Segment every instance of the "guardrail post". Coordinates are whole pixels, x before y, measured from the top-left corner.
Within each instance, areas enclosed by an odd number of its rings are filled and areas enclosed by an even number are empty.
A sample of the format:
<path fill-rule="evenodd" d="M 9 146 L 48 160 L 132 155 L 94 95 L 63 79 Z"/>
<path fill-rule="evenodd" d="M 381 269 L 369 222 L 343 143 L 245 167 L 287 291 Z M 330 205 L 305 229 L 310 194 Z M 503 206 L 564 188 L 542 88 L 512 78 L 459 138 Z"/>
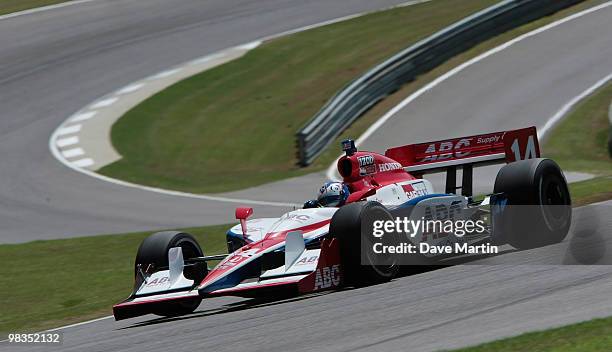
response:
<path fill-rule="evenodd" d="M 612 101 L 609 108 L 609 115 L 608 113 L 609 121 L 609 126 L 608 145 L 608 150 L 610 158 L 612 158 Z"/>
<path fill-rule="evenodd" d="M 297 149 L 298 164 L 303 167 L 308 165 L 307 160 L 306 152 L 307 152 L 305 137 L 303 133 L 297 133 L 297 145 L 298 151 Z"/>

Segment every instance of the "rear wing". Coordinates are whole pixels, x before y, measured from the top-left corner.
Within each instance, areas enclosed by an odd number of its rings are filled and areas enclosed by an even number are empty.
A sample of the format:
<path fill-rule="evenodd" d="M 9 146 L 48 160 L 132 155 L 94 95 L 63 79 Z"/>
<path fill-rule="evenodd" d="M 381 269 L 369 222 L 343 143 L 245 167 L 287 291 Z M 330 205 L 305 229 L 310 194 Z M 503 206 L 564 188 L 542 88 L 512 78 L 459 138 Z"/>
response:
<path fill-rule="evenodd" d="M 494 164 L 509 163 L 514 161 L 541 157 L 535 126 L 521 129 L 491 133 L 424 143 L 407 145 L 388 149 L 384 155 L 398 161 L 405 170 L 417 176 L 422 176 L 423 174 L 447 171 L 446 193 L 454 193 L 457 189 L 462 188 L 462 195 L 472 196 L 472 167 Z M 462 167 L 462 186 L 456 187 L 456 171 L 458 167 Z"/>

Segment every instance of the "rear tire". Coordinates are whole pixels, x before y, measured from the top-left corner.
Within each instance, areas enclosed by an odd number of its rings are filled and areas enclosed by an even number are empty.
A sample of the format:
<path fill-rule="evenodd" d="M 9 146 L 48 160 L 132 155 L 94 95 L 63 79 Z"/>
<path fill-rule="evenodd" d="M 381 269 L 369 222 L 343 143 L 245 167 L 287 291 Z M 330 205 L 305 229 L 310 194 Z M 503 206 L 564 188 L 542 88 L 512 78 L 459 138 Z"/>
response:
<path fill-rule="evenodd" d="M 504 239 L 512 246 L 519 249 L 529 249 L 560 242 L 567 236 L 571 223 L 571 199 L 565 178 L 560 168 L 553 160 L 540 158 L 517 161 L 509 164 L 500 169 L 496 179 L 494 189 L 494 193 L 503 193 L 507 199 L 507 204 L 500 216 L 494 219 L 495 231 L 501 231 Z"/>
<path fill-rule="evenodd" d="M 397 257 L 389 256 L 386 265 L 375 265 L 374 254 L 369 244 L 372 237 L 372 229 L 362 229 L 362 224 L 370 224 L 375 220 L 393 220 L 392 216 L 384 206 L 377 202 L 358 202 L 343 206 L 332 217 L 330 225 L 330 237 L 338 238 L 344 284 L 350 286 L 363 286 L 391 280 L 398 273 Z M 362 241 L 367 241 L 364 245 L 364 262 L 362 266 Z"/>
<path fill-rule="evenodd" d="M 135 265 L 136 278 L 139 264 L 144 272 L 150 264 L 153 266 L 153 270 L 168 267 L 168 253 L 171 248 L 180 246 L 185 260 L 196 257 L 203 257 L 203 251 L 193 236 L 187 233 L 172 231 L 165 231 L 152 234 L 143 241 L 139 247 L 136 258 Z M 191 313 L 198 307 L 201 302 L 201 298 L 192 298 L 183 300 L 156 305 L 152 314 L 163 316 L 177 316 Z M 207 269 L 204 262 L 200 265 L 196 265 L 185 268 L 184 273 L 185 277 L 198 283 L 207 275 Z"/>

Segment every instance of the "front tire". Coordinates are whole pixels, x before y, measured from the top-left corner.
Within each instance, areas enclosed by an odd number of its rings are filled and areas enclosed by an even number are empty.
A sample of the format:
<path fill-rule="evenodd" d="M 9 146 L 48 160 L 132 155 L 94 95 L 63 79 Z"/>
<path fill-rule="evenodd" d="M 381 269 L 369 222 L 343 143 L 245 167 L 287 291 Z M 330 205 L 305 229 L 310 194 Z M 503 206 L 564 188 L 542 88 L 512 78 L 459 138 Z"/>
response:
<path fill-rule="evenodd" d="M 168 267 L 168 253 L 171 248 L 176 247 L 180 247 L 183 253 L 183 257 L 186 261 L 191 258 L 203 256 L 203 252 L 200 246 L 194 237 L 187 233 L 172 231 L 165 231 L 152 234 L 143 241 L 139 247 L 135 262 L 135 269 L 136 277 L 138 277 L 137 273 L 139 265 L 143 271 L 152 265 L 152 270 L 157 270 Z M 156 305 L 152 314 L 169 317 L 182 315 L 192 313 L 198 307 L 201 302 L 201 298 L 191 298 L 180 301 L 165 303 Z M 192 267 L 186 267 L 184 271 L 185 277 L 198 283 L 207 275 L 207 269 L 204 263 L 202 265 L 196 265 Z"/>
<path fill-rule="evenodd" d="M 371 250 L 370 242 L 372 234 L 371 228 L 362 228 L 362 226 L 371 226 L 374 220 L 393 220 L 392 216 L 384 206 L 377 202 L 356 202 L 341 207 L 332 217 L 330 225 L 330 237 L 338 238 L 344 284 L 350 286 L 363 286 L 391 280 L 396 276 L 399 268 L 396 255 L 383 258 L 384 265 L 379 265 L 381 258 L 374 258 L 374 254 Z M 397 234 L 388 234 L 392 237 Z M 364 252 L 362 257 L 362 249 Z"/>

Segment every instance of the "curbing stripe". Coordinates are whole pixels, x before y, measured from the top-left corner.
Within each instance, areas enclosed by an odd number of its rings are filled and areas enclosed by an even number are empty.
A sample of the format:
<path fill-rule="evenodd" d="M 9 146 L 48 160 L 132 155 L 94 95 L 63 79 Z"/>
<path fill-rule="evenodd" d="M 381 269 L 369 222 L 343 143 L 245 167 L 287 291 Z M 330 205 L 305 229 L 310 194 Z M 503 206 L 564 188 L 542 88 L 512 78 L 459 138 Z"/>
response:
<path fill-rule="evenodd" d="M 98 113 L 95 111 L 89 111 L 91 112 L 87 112 L 81 113 L 76 115 L 70 119 L 70 122 L 78 122 L 82 121 L 87 120 L 95 116 Z"/>
<path fill-rule="evenodd" d="M 117 97 L 111 97 L 104 99 L 97 102 L 92 105 L 91 104 L 91 109 L 98 109 L 110 106 L 111 105 L 118 101 L 119 98 Z"/>
<path fill-rule="evenodd" d="M 145 84 L 143 83 L 133 83 L 119 90 L 116 94 L 119 95 L 132 93 L 136 91 L 145 86 Z"/>
<path fill-rule="evenodd" d="M 56 145 L 61 148 L 64 147 L 76 144 L 79 142 L 79 138 L 75 136 L 57 140 Z"/>
<path fill-rule="evenodd" d="M 168 77 L 178 73 L 183 69 L 181 68 L 177 68 L 175 69 L 171 69 L 158 73 L 148 79 L 150 80 L 154 80 Z"/>
<path fill-rule="evenodd" d="M 85 154 L 83 149 L 78 147 L 76 148 L 70 149 L 62 151 L 63 156 L 66 158 L 70 158 L 83 155 Z"/>
<path fill-rule="evenodd" d="M 62 129 L 58 130 L 58 135 L 63 135 L 76 133 L 80 131 L 82 126 L 79 124 L 75 124 L 77 125 L 73 125 L 61 128 Z"/>
<path fill-rule="evenodd" d="M 83 159 L 77 160 L 71 163 L 77 167 L 88 167 L 93 165 L 94 163 L 93 159 L 89 158 L 85 158 Z"/>

